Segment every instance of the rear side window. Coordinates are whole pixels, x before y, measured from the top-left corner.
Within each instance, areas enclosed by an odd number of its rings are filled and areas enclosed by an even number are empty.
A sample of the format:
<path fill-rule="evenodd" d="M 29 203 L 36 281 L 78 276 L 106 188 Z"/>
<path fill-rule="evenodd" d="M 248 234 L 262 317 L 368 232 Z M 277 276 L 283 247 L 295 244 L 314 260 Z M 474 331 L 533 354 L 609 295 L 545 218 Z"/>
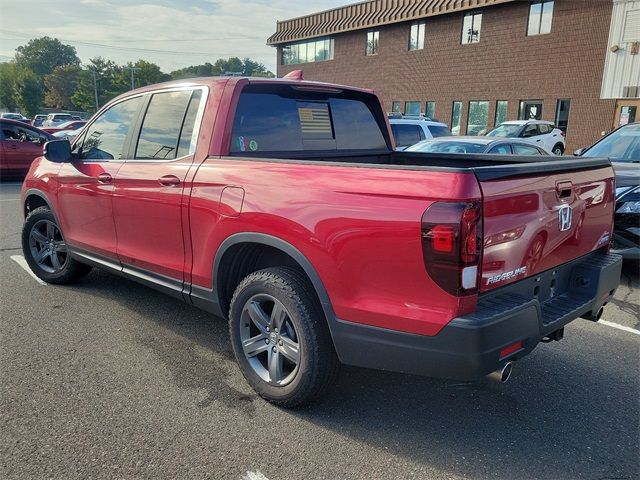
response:
<path fill-rule="evenodd" d="M 135 152 L 135 159 L 176 159 L 177 150 L 183 121 L 191 95 L 191 91 L 160 92 L 153 95 L 146 111 Z"/>
<path fill-rule="evenodd" d="M 511 155 L 511 149 L 509 145 L 507 144 L 501 144 L 491 148 L 487 153 L 491 154 L 506 155 Z"/>
<path fill-rule="evenodd" d="M 551 132 L 552 131 L 552 127 L 550 125 L 546 124 L 540 124 L 539 126 L 538 124 L 539 132 L 542 134 L 547 134 Z"/>
<path fill-rule="evenodd" d="M 430 125 L 427 127 L 433 138 L 447 136 L 451 136 L 451 132 L 449 131 L 448 127 L 444 126 Z"/>
<path fill-rule="evenodd" d="M 519 155 L 541 155 L 540 151 L 536 148 L 532 146 L 523 145 L 519 144 L 513 144 L 512 147 L 514 151 L 514 154 Z"/>
<path fill-rule="evenodd" d="M 247 153 L 311 151 L 354 150 L 378 150 L 387 148 L 383 134 L 371 110 L 364 101 L 356 98 L 349 98 L 341 94 L 331 95 L 313 92 L 298 92 L 288 87 L 275 87 L 272 92 L 265 88 L 247 87 L 240 97 L 237 107 L 233 126 L 230 152 L 237 154 Z"/>
<path fill-rule="evenodd" d="M 412 145 L 424 139 L 425 137 L 421 127 L 417 125 L 405 124 L 392 124 L 391 127 L 398 147 L 404 147 Z"/>

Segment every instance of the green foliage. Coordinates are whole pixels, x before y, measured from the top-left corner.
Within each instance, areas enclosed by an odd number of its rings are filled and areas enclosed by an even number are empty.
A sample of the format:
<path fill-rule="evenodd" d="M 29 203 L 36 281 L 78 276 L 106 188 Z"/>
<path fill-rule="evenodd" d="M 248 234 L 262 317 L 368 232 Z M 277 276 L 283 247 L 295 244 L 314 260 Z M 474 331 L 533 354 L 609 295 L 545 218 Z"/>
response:
<path fill-rule="evenodd" d="M 14 87 L 16 103 L 22 114 L 31 117 L 38 113 L 43 101 L 44 91 L 42 87 L 42 83 L 34 72 L 25 68 L 18 68 Z"/>
<path fill-rule="evenodd" d="M 53 72 L 44 77 L 44 82 L 46 90 L 45 97 L 45 105 L 61 109 L 72 109 L 73 105 L 71 97 L 76 89 L 81 68 L 77 65 L 69 64 L 54 68 Z"/>
<path fill-rule="evenodd" d="M 46 36 L 30 40 L 27 44 L 16 49 L 15 60 L 17 65 L 30 70 L 38 76 L 42 77 L 53 72 L 56 67 L 66 65 L 80 65 L 80 61 L 73 46 L 63 44 L 58 40 Z"/>
<path fill-rule="evenodd" d="M 10 111 L 14 111 L 17 110 L 17 105 L 15 91 L 17 72 L 17 68 L 14 62 L 6 62 L 4 63 L 0 63 L 0 104 Z"/>
<path fill-rule="evenodd" d="M 247 58 L 242 60 L 237 57 L 232 57 L 228 59 L 219 59 L 213 64 L 208 62 L 204 64 L 200 65 L 191 66 L 171 72 L 170 76 L 174 79 L 180 79 L 193 77 L 220 76 L 228 75 L 232 74 L 236 75 L 273 78 L 275 75 L 266 69 L 264 65 Z"/>

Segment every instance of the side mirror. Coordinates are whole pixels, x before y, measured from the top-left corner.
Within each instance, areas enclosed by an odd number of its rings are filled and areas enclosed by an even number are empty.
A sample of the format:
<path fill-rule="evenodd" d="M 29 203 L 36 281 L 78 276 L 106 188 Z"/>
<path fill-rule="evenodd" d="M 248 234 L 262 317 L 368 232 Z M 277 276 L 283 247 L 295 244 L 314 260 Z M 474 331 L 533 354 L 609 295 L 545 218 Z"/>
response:
<path fill-rule="evenodd" d="M 69 162 L 72 157 L 71 150 L 71 146 L 68 140 L 54 140 L 46 142 L 44 146 L 43 153 L 44 157 L 48 160 L 55 163 L 62 163 Z"/>
<path fill-rule="evenodd" d="M 580 148 L 576 150 L 573 153 L 574 156 L 579 156 L 587 149 L 585 148 Z"/>

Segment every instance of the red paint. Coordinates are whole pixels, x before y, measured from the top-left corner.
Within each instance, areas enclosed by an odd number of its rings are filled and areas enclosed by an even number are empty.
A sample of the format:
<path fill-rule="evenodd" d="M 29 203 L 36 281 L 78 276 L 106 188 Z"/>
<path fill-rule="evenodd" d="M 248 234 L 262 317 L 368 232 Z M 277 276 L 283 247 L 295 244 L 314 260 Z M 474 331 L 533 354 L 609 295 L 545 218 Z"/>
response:
<path fill-rule="evenodd" d="M 197 80 L 209 90 L 195 154 L 173 161 L 150 163 L 122 159 L 108 162 L 54 164 L 41 158 L 34 162 L 23 188 L 41 190 L 49 199 L 69 244 L 203 288 L 214 288 L 212 274 L 215 255 L 223 241 L 235 233 L 257 232 L 283 239 L 301 252 L 317 270 L 338 319 L 424 335 L 435 335 L 453 318 L 475 310 L 477 295 L 458 296 L 447 293 L 428 274 L 424 264 L 421 217 L 434 202 L 456 202 L 474 207 L 459 218 L 467 237 L 459 253 L 485 267 L 481 279 L 522 266 L 522 252 L 535 236 L 532 232 L 548 228 L 548 239 L 536 271 L 566 262 L 598 247 L 596 236 L 611 225 L 613 189 L 612 170 L 573 173 L 571 180 L 575 189 L 570 199 L 575 215 L 583 216 L 582 238 L 569 247 L 568 240 L 576 228 L 565 234 L 553 232 L 554 212 L 549 195 L 554 195 L 558 175 L 479 183 L 473 174 L 450 171 L 389 169 L 320 163 L 264 161 L 227 156 L 231 138 L 231 127 L 240 90 L 249 82 L 271 82 L 275 80 L 217 79 Z M 443 231 L 438 234 L 437 247 L 450 252 L 454 241 Z M 159 180 L 168 176 L 179 178 L 180 184 L 166 185 Z M 295 81 L 296 85 L 329 87 L 325 84 Z M 110 184 L 98 181 L 101 174 L 112 175 Z M 133 93 L 148 92 L 158 87 L 146 87 Z M 594 183 L 594 177 L 608 180 Z"/>
<path fill-rule="evenodd" d="M 43 154 L 43 142 L 36 141 L 32 141 L 28 138 L 19 136 L 21 132 L 28 132 L 32 139 L 42 138 L 44 140 L 48 140 L 53 138 L 51 135 L 37 128 L 25 124 L 25 123 L 8 119 L 2 119 L 0 122 L 0 128 L 2 128 L 2 134 L 0 134 L 0 176 L 7 177 L 22 177 L 26 174 L 35 158 Z"/>

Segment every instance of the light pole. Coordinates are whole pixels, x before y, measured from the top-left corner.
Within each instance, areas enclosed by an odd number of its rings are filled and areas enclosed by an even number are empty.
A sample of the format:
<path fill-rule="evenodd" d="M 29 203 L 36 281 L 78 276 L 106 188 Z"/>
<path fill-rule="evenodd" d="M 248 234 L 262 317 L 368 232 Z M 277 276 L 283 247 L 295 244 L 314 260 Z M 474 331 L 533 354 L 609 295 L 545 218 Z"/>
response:
<path fill-rule="evenodd" d="M 93 76 L 94 90 L 95 104 L 96 112 L 98 111 L 99 107 L 98 95 L 97 84 L 96 71 L 95 67 L 91 68 L 92 67 L 88 67 L 91 69 Z"/>
<path fill-rule="evenodd" d="M 130 66 L 128 67 L 124 67 L 131 70 L 131 88 L 132 90 L 135 89 L 134 72 L 140 69 L 140 67 Z"/>

